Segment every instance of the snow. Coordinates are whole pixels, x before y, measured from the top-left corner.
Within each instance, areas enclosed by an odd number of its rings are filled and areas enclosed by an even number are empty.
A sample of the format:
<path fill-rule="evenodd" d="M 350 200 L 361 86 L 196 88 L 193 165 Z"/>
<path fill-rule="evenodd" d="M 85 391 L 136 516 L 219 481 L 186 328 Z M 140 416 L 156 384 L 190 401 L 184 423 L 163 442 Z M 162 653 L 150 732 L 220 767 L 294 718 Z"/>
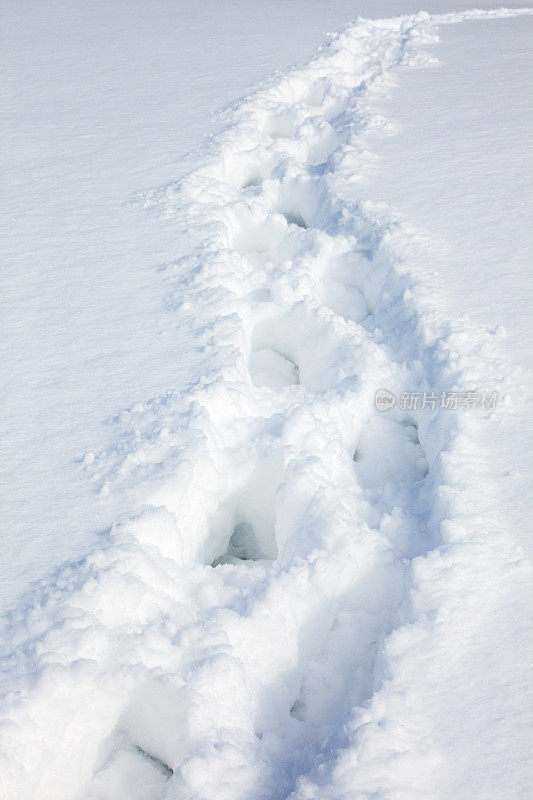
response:
<path fill-rule="evenodd" d="M 530 223 L 530 154 L 527 149 L 533 119 L 529 101 L 531 27 L 515 19 L 471 22 L 441 30 L 441 42 L 430 49 L 442 62 L 428 83 L 422 71 L 405 72 L 393 94 L 378 105 L 382 114 L 395 121 L 392 135 L 370 134 L 366 144 L 378 158 L 379 169 L 370 168 L 364 187 L 369 195 L 394 204 L 395 213 L 427 232 L 435 243 L 431 260 L 417 263 L 429 279 L 434 270 L 445 285 L 445 312 L 453 317 L 466 313 L 484 327 L 493 344 L 508 401 L 498 419 L 475 432 L 485 454 L 482 469 L 485 496 L 476 502 L 476 509 L 486 508 L 496 538 L 514 541 L 531 557 L 530 519 L 524 499 L 527 495 L 533 445 L 531 425 L 531 327 L 526 299 L 532 293 L 529 257 L 533 247 Z M 531 721 L 521 687 L 531 685 L 531 651 L 530 616 L 531 576 L 526 572 L 512 580 L 487 564 L 486 553 L 478 553 L 484 575 L 474 584 L 476 601 L 475 622 L 458 609 L 446 627 L 456 635 L 449 648 L 462 638 L 468 643 L 457 670 L 416 679 L 417 700 L 432 709 L 433 720 L 444 705 L 448 711 L 434 727 L 442 751 L 453 753 L 453 768 L 440 796 L 523 797 L 529 792 L 522 770 L 529 760 Z M 483 603 L 478 590 L 492 573 Z M 476 461 L 469 457 L 468 466 L 479 471 Z"/>
<path fill-rule="evenodd" d="M 532 19 L 516 12 L 501 10 L 356 21 L 337 34 L 305 64 L 275 76 L 226 111 L 216 135 L 191 157 L 186 177 L 144 152 L 149 141 L 164 149 L 169 127 L 157 115 L 116 168 L 116 183 L 86 183 L 87 239 L 79 238 L 81 203 L 69 218 L 70 193 L 47 183 L 42 188 L 56 193 L 41 213 L 64 220 L 68 232 L 54 245 L 58 273 L 37 270 L 41 241 L 30 288 L 10 272 L 7 288 L 31 307 L 19 321 L 18 361 L 10 362 L 14 383 L 32 378 L 25 406 L 40 414 L 51 400 L 87 410 L 58 437 L 57 416 L 49 428 L 59 450 L 81 457 L 79 478 L 56 490 L 57 507 L 11 585 L 18 587 L 93 541 L 96 518 L 116 520 L 81 561 L 66 564 L 19 600 L 3 621 L 5 688 L 1 716 L 0 785 L 6 798 L 269 800 L 525 797 L 527 792 L 527 728 L 532 719 L 521 697 L 528 684 L 526 597 L 532 569 L 521 548 L 523 513 L 505 508 L 519 503 L 520 477 L 511 473 L 509 489 L 493 459 L 501 456 L 522 468 L 508 424 L 524 425 L 525 411 L 513 405 L 523 388 L 509 351 L 527 329 L 513 284 L 525 266 L 518 257 L 504 274 L 490 242 L 492 204 L 483 185 L 474 194 L 477 224 L 454 187 L 474 185 L 503 150 L 490 136 L 496 131 L 482 95 L 506 57 L 514 66 L 500 72 L 500 101 L 513 91 L 509 116 L 522 120 L 513 134 L 521 146 L 525 44 Z M 394 408 L 383 413 L 375 408 L 376 391 L 394 394 L 499 391 L 496 409 Z M 521 212 L 521 181 L 502 163 L 490 179 L 511 201 L 513 223 Z M 136 195 L 101 251 L 86 244 L 109 226 L 103 221 L 127 193 Z M 28 434 L 16 467 L 32 481 L 46 462 L 29 468 L 37 420 Z M 125 400 L 100 448 L 94 415 Z M 240 94 L 254 73 L 227 78 L 229 66 L 212 89 Z M 498 245 L 508 257 L 523 228 L 518 224 L 499 228 Z M 488 294 L 469 265 L 473 254 L 483 260 L 497 288 Z M 64 353 L 76 363 L 76 386 L 65 392 Z M 97 513 L 79 487 L 83 477 L 100 494 Z M 62 280 L 50 331 L 50 282 Z M 73 179 L 84 192 L 79 150 L 72 155 Z M 8 396 L 10 420 L 20 415 L 20 390 Z M 478 120 L 461 152 L 465 113 Z M 60 392 L 42 393 L 41 376 L 60 382 Z M 489 296 L 492 308 L 472 315 L 469 294 L 477 305 Z M 105 155 L 97 150 L 89 170 L 105 170 Z M 70 553 L 64 540 L 84 515 Z M 510 336 L 507 349 L 499 326 L 502 309 Z M 31 354 L 39 329 L 47 343 Z M 463 78 L 478 67 L 478 87 Z M 463 91 L 463 105 L 442 100 Z M 99 381 L 89 391 L 91 364 Z M 169 27 L 156 14 L 158 35 Z M 121 368 L 113 384 L 113 354 Z M 146 271 L 157 252 L 158 272 Z M 510 125 L 499 117 L 503 141 Z M 73 515 L 59 523 L 70 501 Z"/>
<path fill-rule="evenodd" d="M 501 521 L 512 523 L 517 539 L 531 556 L 530 524 L 520 499 L 527 495 L 527 481 L 533 448 L 529 423 L 530 370 L 533 341 L 527 297 L 531 295 L 530 255 L 533 245 L 529 213 L 530 183 L 529 133 L 533 122 L 529 91 L 532 75 L 530 55 L 530 26 L 514 18 L 492 22 L 473 22 L 442 29 L 441 40 L 432 50 L 442 63 L 428 82 L 423 71 L 406 71 L 394 92 L 378 108 L 394 124 L 392 135 L 371 134 L 366 144 L 378 159 L 379 168 L 369 170 L 364 189 L 371 196 L 394 206 L 394 211 L 436 241 L 427 274 L 437 272 L 446 289 L 445 310 L 452 317 L 466 313 L 499 338 L 498 347 L 513 385 L 511 401 L 497 427 L 492 426 L 485 444 L 493 453 L 494 484 L 505 485 L 505 508 Z M 417 104 L 408 102 L 415 95 Z"/>
<path fill-rule="evenodd" d="M 177 2 L 173 0 L 73 3 L 63 0 L 38 1 L 20 0 L 3 3 L 3 153 L 4 262 L 10 267 L 2 273 L 2 370 L 6 382 L 0 419 L 3 453 L 1 469 L 5 490 L 1 540 L 3 559 L 0 606 L 7 610 L 34 580 L 46 576 L 66 559 L 79 558 L 98 543 L 96 533 L 129 507 L 114 495 L 96 500 L 76 462 L 82 452 L 104 448 L 109 437 L 103 422 L 141 398 L 152 397 L 180 385 L 181 368 L 174 355 L 184 347 L 164 309 L 165 288 L 157 272 L 159 265 L 173 258 L 180 245 L 173 226 L 147 216 L 130 198 L 139 190 L 173 180 L 192 166 L 195 156 L 185 157 L 221 125 L 213 113 L 244 94 L 254 82 L 309 56 L 326 33 L 349 21 L 354 13 L 352 0 L 300 2 Z M 292 31 L 289 39 L 278 35 L 282 27 Z"/>

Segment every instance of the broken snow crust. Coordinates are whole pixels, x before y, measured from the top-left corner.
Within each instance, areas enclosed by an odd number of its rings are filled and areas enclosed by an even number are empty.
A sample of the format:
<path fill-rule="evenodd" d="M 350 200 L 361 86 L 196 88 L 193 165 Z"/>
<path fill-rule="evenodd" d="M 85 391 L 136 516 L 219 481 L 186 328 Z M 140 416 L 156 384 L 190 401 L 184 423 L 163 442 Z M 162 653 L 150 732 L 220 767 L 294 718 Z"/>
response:
<path fill-rule="evenodd" d="M 452 634 L 454 615 L 490 614 L 490 593 L 480 609 L 476 586 L 522 579 L 527 565 L 485 512 L 484 461 L 476 433 L 491 411 L 468 417 L 445 408 L 376 410 L 373 397 L 381 387 L 395 394 L 476 390 L 499 385 L 498 361 L 485 334 L 467 319 L 449 320 L 439 312 L 439 287 L 423 282 L 410 268 L 410 257 L 429 245 L 420 234 L 397 222 L 388 210 L 358 196 L 359 135 L 370 126 L 387 124 L 368 105 L 372 90 L 391 87 L 393 68 L 430 65 L 423 45 L 435 39 L 436 25 L 526 12 L 502 11 L 358 21 L 332 37 L 308 64 L 281 76 L 228 111 L 227 129 L 207 150 L 203 166 L 178 183 L 141 195 L 147 210 L 173 218 L 183 230 L 184 252 L 163 270 L 177 326 L 196 341 L 198 372 L 185 393 L 160 396 L 122 412 L 117 446 L 87 461 L 95 485 L 103 491 L 135 486 L 144 503 L 130 518 L 116 523 L 100 548 L 41 586 L 4 620 L 5 664 L 0 785 L 6 797 L 153 800 L 391 799 L 436 797 L 450 764 L 434 742 L 431 720 L 412 697 L 412 681 L 418 670 L 432 671 L 436 654 L 454 669 L 458 661 Z"/>

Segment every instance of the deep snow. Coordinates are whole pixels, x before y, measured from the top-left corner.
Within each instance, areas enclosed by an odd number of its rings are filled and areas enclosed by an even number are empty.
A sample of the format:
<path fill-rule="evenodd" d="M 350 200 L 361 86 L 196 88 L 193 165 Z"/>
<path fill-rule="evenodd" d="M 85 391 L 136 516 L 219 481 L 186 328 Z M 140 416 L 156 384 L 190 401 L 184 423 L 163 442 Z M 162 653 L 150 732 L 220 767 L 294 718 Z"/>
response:
<path fill-rule="evenodd" d="M 412 207 L 392 212 L 375 177 L 386 170 L 375 161 L 383 140 L 399 67 L 414 66 L 426 90 L 441 68 L 431 63 L 437 24 L 531 26 L 528 19 L 483 21 L 475 14 L 473 23 L 452 15 L 357 23 L 338 35 L 306 65 L 278 78 L 227 112 L 227 126 L 197 158 L 198 167 L 182 181 L 136 195 L 151 225 L 169 233 L 169 257 L 158 273 L 167 297 L 163 328 L 179 361 L 175 389 L 138 402 L 114 420 L 109 448 L 83 458 L 94 485 L 104 497 L 122 491 L 123 503 L 138 514 L 117 524 L 83 563 L 67 567 L 7 617 L 3 637 L 14 650 L 6 660 L 8 697 L 3 710 L 4 786 L 8 797 L 151 798 L 295 798 L 523 797 L 528 779 L 525 746 L 510 747 L 530 719 L 515 692 L 526 682 L 525 668 L 504 641 L 522 642 L 528 569 L 514 532 L 495 511 L 499 488 L 490 461 L 490 437 L 521 388 L 500 341 L 474 320 L 453 318 L 442 281 L 427 273 L 440 248 L 423 234 L 437 218 L 417 218 L 422 181 L 408 181 Z M 498 389 L 503 401 L 495 412 L 435 410 L 376 412 L 373 393 L 383 386 L 394 392 Z M 503 678 L 478 691 L 501 665 L 497 653 L 507 656 Z M 399 205 L 392 179 L 389 202 Z"/>

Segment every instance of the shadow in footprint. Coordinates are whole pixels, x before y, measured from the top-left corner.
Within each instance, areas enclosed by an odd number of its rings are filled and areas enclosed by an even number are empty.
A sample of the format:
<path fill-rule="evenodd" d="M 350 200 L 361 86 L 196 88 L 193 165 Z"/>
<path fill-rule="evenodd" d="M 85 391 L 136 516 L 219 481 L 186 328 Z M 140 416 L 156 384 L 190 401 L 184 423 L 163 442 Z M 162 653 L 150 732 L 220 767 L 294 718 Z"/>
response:
<path fill-rule="evenodd" d="M 404 485 L 412 485 L 423 479 L 428 474 L 428 465 L 423 448 L 420 443 L 416 423 L 410 420 L 398 421 L 381 416 L 372 418 L 363 428 L 353 458 L 355 463 L 358 481 L 365 488 L 375 488 L 384 487 L 389 484 Z"/>
<path fill-rule="evenodd" d="M 300 383 L 300 374 L 299 367 L 289 358 L 272 349 L 264 348 L 252 352 L 250 356 L 249 366 L 250 374 L 255 385 L 259 387 L 268 387 L 278 392 L 285 387 L 291 385 L 295 385 Z"/>
<path fill-rule="evenodd" d="M 89 785 L 90 795 L 104 800 L 117 797 L 118 794 L 131 800 L 162 800 L 166 795 L 169 779 L 173 776 L 173 771 L 162 759 L 152 755 L 140 746 L 125 742 L 94 775 Z"/>
<path fill-rule="evenodd" d="M 150 754 L 138 745 L 133 745 L 134 749 L 165 777 L 168 778 L 173 774 L 173 770 L 163 761 L 159 758 Z"/>
<path fill-rule="evenodd" d="M 258 174 L 251 176 L 244 181 L 241 185 L 241 189 L 245 190 L 245 189 L 258 187 L 262 185 L 263 181 L 262 177 Z"/>
<path fill-rule="evenodd" d="M 289 225 L 295 225 L 305 230 L 308 228 L 308 225 L 301 214 L 289 212 L 279 212 L 286 220 Z"/>
<path fill-rule="evenodd" d="M 240 522 L 235 527 L 228 543 L 227 550 L 213 561 L 211 566 L 216 567 L 223 564 L 237 564 L 248 561 L 271 561 L 275 558 L 275 554 L 271 553 L 267 554 L 262 552 L 259 546 L 255 532 L 251 524 L 247 522 Z"/>

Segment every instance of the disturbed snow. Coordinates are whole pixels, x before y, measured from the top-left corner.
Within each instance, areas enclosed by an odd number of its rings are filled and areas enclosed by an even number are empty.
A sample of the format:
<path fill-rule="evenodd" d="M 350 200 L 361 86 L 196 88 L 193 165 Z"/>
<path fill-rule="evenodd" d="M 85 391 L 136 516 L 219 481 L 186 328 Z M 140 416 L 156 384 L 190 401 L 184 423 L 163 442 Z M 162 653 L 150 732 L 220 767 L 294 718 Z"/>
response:
<path fill-rule="evenodd" d="M 93 482 L 103 492 L 122 487 L 143 498 L 136 515 L 116 523 L 99 548 L 40 587 L 4 620 L 6 687 L 0 720 L 3 744 L 1 782 L 5 797 L 153 800 L 244 800 L 334 798 L 430 798 L 437 795 L 449 764 L 432 739 L 431 723 L 411 692 L 418 671 L 431 672 L 443 648 L 480 603 L 473 586 L 522 579 L 527 566 L 520 554 L 484 514 L 483 457 L 477 432 L 493 411 L 464 415 L 443 408 L 375 410 L 376 390 L 443 393 L 496 387 L 504 397 L 509 388 L 499 372 L 496 343 L 468 319 L 450 320 L 439 312 L 439 289 L 416 276 L 409 262 L 427 246 L 422 236 L 395 220 L 387 208 L 361 198 L 357 180 L 364 129 L 387 124 L 367 104 L 372 93 L 390 85 L 392 68 L 430 64 L 423 45 L 435 39 L 436 25 L 517 13 L 502 11 L 359 21 L 337 34 L 308 64 L 281 76 L 228 111 L 228 126 L 207 152 L 203 165 L 179 183 L 139 196 L 150 213 L 166 215 L 183 228 L 183 252 L 161 270 L 191 373 L 188 389 L 140 403 L 117 416 L 117 446 L 84 458 Z"/>

